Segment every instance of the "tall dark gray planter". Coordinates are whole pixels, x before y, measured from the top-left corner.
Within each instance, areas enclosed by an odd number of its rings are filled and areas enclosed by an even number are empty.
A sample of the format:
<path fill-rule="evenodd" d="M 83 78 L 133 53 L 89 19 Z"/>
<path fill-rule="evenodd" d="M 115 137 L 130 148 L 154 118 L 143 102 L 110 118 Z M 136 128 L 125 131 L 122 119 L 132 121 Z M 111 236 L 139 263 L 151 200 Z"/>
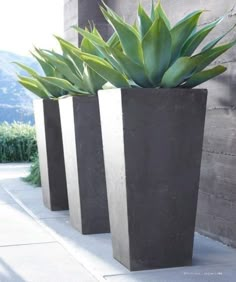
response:
<path fill-rule="evenodd" d="M 67 191 L 65 170 L 63 149 L 60 118 L 58 101 L 47 99 L 49 100 L 34 100 L 34 111 L 36 131 L 40 166 L 43 199 L 45 206 L 51 210 L 55 211 L 60 210 L 68 210 L 68 200 Z"/>
<path fill-rule="evenodd" d="M 162 89 L 116 89 L 99 91 L 99 100 L 108 196 L 108 203 L 112 237 L 113 252 L 114 258 L 131 270 L 140 270 L 165 267 L 173 267 L 191 264 L 200 170 L 207 92 L 206 90 Z"/>
<path fill-rule="evenodd" d="M 70 214 L 71 225 L 84 234 L 106 233 L 110 231 L 109 222 L 107 198 L 102 143 L 98 100 L 97 96 L 79 96 L 66 98 L 59 101 L 61 117 L 62 117 L 62 130 L 64 149 L 66 171 Z"/>

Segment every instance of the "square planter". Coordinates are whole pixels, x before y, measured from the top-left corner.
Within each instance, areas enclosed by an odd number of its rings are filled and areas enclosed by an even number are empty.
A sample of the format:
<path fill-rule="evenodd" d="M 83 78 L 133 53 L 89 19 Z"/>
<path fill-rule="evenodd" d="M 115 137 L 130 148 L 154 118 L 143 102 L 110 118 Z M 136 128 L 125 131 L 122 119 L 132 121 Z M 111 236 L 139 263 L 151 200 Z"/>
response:
<path fill-rule="evenodd" d="M 192 261 L 193 244 L 200 171 L 207 94 L 207 90 L 201 89 L 115 89 L 99 91 L 99 100 L 103 143 L 110 222 L 112 235 L 113 257 L 131 270 L 141 270 L 157 268 L 190 265 Z"/>
<path fill-rule="evenodd" d="M 66 181 L 64 158 L 63 149 L 60 118 L 58 101 L 47 99 L 49 100 L 34 100 L 34 111 L 36 132 L 40 167 L 41 178 L 43 197 L 43 202 L 47 208 L 53 211 L 64 210 L 68 210 L 68 201 Z"/>
<path fill-rule="evenodd" d="M 98 100 L 98 96 L 78 96 L 65 98 L 59 101 L 61 117 L 62 117 L 62 131 L 67 181 L 70 216 L 71 225 L 83 234 L 88 234 L 105 233 L 110 231 L 105 177 L 103 151 L 102 146 L 100 119 L 99 113 Z"/>

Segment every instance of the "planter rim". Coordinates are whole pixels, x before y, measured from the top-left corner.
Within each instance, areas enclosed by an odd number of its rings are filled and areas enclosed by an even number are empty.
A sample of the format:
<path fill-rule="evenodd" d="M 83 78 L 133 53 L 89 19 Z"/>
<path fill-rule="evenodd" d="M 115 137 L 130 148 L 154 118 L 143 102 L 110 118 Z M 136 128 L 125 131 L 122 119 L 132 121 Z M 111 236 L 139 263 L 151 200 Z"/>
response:
<path fill-rule="evenodd" d="M 38 98 L 40 99 L 35 99 L 33 100 L 33 104 L 43 103 L 47 102 L 51 103 L 55 103 L 58 102 L 58 99 L 46 99 Z"/>
<path fill-rule="evenodd" d="M 121 91 L 138 92 L 144 91 L 157 92 L 165 92 L 169 91 L 174 92 L 200 92 L 204 91 L 206 92 L 209 90 L 206 88 L 113 88 L 109 89 L 104 89 L 98 90 L 98 96 L 100 92 L 101 93 L 105 93 L 115 91 Z"/>
<path fill-rule="evenodd" d="M 98 95 L 96 94 L 97 95 L 92 95 L 76 96 L 69 96 L 62 99 L 58 99 L 59 103 L 63 103 L 63 101 L 74 100 L 79 101 L 81 103 L 91 103 L 98 100 Z"/>

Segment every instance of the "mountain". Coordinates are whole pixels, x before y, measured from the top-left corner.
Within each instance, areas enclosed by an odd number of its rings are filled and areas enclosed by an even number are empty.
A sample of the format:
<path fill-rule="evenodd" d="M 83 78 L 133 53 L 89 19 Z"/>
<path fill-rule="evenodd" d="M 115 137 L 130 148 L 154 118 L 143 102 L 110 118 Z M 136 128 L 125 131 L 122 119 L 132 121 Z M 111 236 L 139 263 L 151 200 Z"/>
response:
<path fill-rule="evenodd" d="M 0 123 L 6 121 L 10 123 L 17 121 L 29 123 L 33 124 L 34 122 L 32 104 L 32 100 L 34 99 L 34 95 L 21 86 L 17 81 L 16 73 L 23 75 L 27 74 L 11 62 L 18 62 L 26 65 L 31 67 L 37 71 L 40 71 L 40 67 L 36 61 L 33 57 L 29 57 L 23 56 L 9 52 L 5 51 L 0 51 Z"/>

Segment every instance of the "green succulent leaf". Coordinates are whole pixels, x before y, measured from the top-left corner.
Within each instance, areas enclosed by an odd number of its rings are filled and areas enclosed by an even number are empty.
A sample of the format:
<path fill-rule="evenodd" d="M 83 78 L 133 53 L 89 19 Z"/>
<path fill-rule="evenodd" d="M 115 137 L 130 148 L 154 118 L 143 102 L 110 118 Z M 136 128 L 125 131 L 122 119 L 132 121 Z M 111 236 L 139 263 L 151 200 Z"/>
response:
<path fill-rule="evenodd" d="M 169 65 L 171 57 L 171 35 L 169 30 L 162 18 L 157 18 L 153 23 L 147 34 L 145 36 L 142 41 L 143 54 L 144 58 L 144 63 L 145 69 L 149 79 L 155 87 L 159 85 L 163 75 L 167 69 Z"/>
<path fill-rule="evenodd" d="M 55 70 L 48 62 L 44 60 L 42 56 L 41 57 L 40 52 L 36 47 L 35 49 L 36 54 L 37 52 L 37 56 L 35 53 L 31 52 L 32 56 L 37 60 L 41 67 L 43 71 L 46 76 L 53 76 L 55 74 Z"/>
<path fill-rule="evenodd" d="M 155 13 L 155 9 L 154 0 L 152 0 L 151 11 L 151 17 L 150 17 L 152 21 L 154 21 L 156 17 Z"/>
<path fill-rule="evenodd" d="M 82 79 L 78 76 L 80 75 L 76 75 L 68 65 L 68 64 L 63 61 L 65 60 L 60 60 L 58 57 L 54 56 L 51 54 L 46 54 L 45 52 L 45 57 L 47 57 L 47 59 L 62 75 L 72 83 L 76 85 L 76 86 L 80 88 L 83 84 Z"/>
<path fill-rule="evenodd" d="M 71 60 L 67 57 L 63 55 L 57 53 L 53 51 L 45 50 L 44 52 L 51 55 L 53 59 L 54 56 L 55 58 L 59 60 L 58 61 L 62 62 L 68 66 L 75 75 L 76 73 L 76 76 L 80 76 L 80 71 L 78 69 Z"/>
<path fill-rule="evenodd" d="M 188 39 L 185 43 L 181 51 L 181 56 L 191 56 L 200 44 L 212 30 L 213 29 L 215 28 L 217 24 L 221 22 L 223 20 L 223 16 L 215 21 L 205 26 L 205 27 L 198 31 L 188 38 Z"/>
<path fill-rule="evenodd" d="M 138 13 L 139 27 L 139 31 L 141 35 L 141 38 L 143 38 L 146 34 L 152 25 L 152 21 L 146 13 L 142 6 L 140 5 L 142 4 L 139 4 Z"/>
<path fill-rule="evenodd" d="M 83 77 L 84 83 L 86 87 L 89 91 L 89 93 L 93 94 L 97 94 L 97 91 L 101 89 L 106 82 L 106 80 L 105 80 L 92 69 L 85 64 L 84 69 Z"/>
<path fill-rule="evenodd" d="M 218 43 L 228 34 L 235 28 L 236 24 L 227 31 L 223 34 L 212 41 L 205 46 L 205 47 L 200 51 L 203 52 L 207 51 L 211 49 Z"/>
<path fill-rule="evenodd" d="M 102 39 L 103 39 L 100 33 L 94 24 L 92 31 L 93 34 L 101 38 Z"/>
<path fill-rule="evenodd" d="M 192 33 L 196 27 L 198 22 L 199 18 L 203 11 L 199 10 L 194 12 L 190 14 L 180 21 L 171 29 L 172 43 L 172 57 L 171 62 L 174 62 L 179 56 L 184 43 Z"/>
<path fill-rule="evenodd" d="M 32 76 L 37 75 L 37 72 L 33 69 L 23 64 L 16 62 L 12 62 L 15 64 L 25 71 L 30 75 Z"/>
<path fill-rule="evenodd" d="M 200 57 L 193 58 L 189 57 L 179 57 L 181 58 L 177 59 L 175 63 L 168 69 L 164 75 L 161 83 L 161 87 L 164 88 L 173 88 L 178 86 L 186 80 L 191 77 L 191 76 L 195 71 L 199 62 L 202 61 Z"/>
<path fill-rule="evenodd" d="M 80 57 L 75 55 L 76 50 L 77 51 L 80 52 L 80 49 L 67 41 L 59 37 L 56 37 L 62 49 L 64 54 L 65 54 L 71 58 L 74 64 L 79 72 L 81 77 L 82 77 L 83 69 L 83 62 L 80 58 Z"/>
<path fill-rule="evenodd" d="M 227 70 L 227 68 L 221 65 L 220 65 L 210 69 L 206 70 L 201 72 L 199 72 L 195 74 L 188 80 L 187 81 L 182 87 L 187 88 L 192 88 L 217 76 L 221 74 Z"/>
<path fill-rule="evenodd" d="M 82 94 L 87 94 L 89 93 L 84 91 L 80 89 L 79 89 L 73 85 L 67 80 L 59 78 L 53 77 L 40 77 L 39 80 L 42 84 L 49 85 L 56 87 L 58 89 L 64 90 L 67 92 L 72 92 Z M 58 97 L 61 96 L 63 95 L 58 95 Z"/>
<path fill-rule="evenodd" d="M 159 17 L 162 18 L 162 19 L 165 23 L 166 27 L 170 30 L 171 29 L 171 25 L 169 20 L 161 4 L 161 1 L 159 0 L 155 9 L 155 18 Z"/>
<path fill-rule="evenodd" d="M 63 89 L 61 89 L 61 88 L 51 84 L 45 79 L 43 79 L 48 77 L 43 77 L 39 75 L 34 75 L 34 79 L 38 81 L 47 91 L 49 93 L 54 97 L 57 98 L 64 95 L 65 94 Z"/>
<path fill-rule="evenodd" d="M 107 47 L 107 45 L 105 41 L 99 36 L 88 31 L 76 26 L 73 26 L 74 29 L 85 38 L 86 38 L 92 42 L 98 45 L 103 47 Z"/>
<path fill-rule="evenodd" d="M 198 72 L 204 69 L 210 64 L 218 57 L 224 53 L 236 44 L 236 40 L 233 41 L 219 46 L 200 53 L 194 56 L 193 58 L 200 58 L 200 61 L 197 67 L 196 72 Z"/>
<path fill-rule="evenodd" d="M 103 57 L 107 59 L 108 62 L 117 70 L 122 73 L 124 73 L 124 71 L 120 65 L 117 62 L 111 55 L 110 48 L 114 48 L 111 46 L 116 45 L 114 41 L 113 43 L 113 40 L 116 41 L 118 37 L 118 41 L 120 39 L 119 38 L 117 34 L 115 32 L 112 37 L 111 39 L 110 37 L 109 44 L 107 43 L 102 39 L 95 35 L 88 32 L 89 31 L 83 32 L 85 31 L 79 28 L 76 28 L 80 34 L 81 33 L 83 36 L 83 37 L 90 41 L 99 51 L 101 54 L 102 52 Z M 74 55 L 75 54 L 81 59 L 80 57 L 81 51 L 77 50 L 73 50 Z"/>
<path fill-rule="evenodd" d="M 47 99 L 51 97 L 50 93 L 48 93 L 48 92 L 40 82 L 35 79 L 31 77 L 26 77 L 18 75 L 18 82 L 24 87 L 28 90 L 33 93 L 37 96 L 43 99 Z"/>
<path fill-rule="evenodd" d="M 116 87 L 120 88 L 125 87 L 129 87 L 129 85 L 128 81 L 125 77 L 124 75 L 123 75 L 112 67 L 112 65 L 103 59 L 90 54 L 82 53 L 81 52 L 81 57 L 84 62 L 92 69 L 105 79 L 105 80 L 109 82 Z"/>
<path fill-rule="evenodd" d="M 91 41 L 86 38 L 83 38 L 82 42 L 81 43 L 81 50 L 82 52 L 91 54 L 99 57 L 103 57 L 104 58 L 103 54 L 99 51 L 99 49 L 94 46 L 91 42 Z"/>
<path fill-rule="evenodd" d="M 142 87 L 153 87 L 152 83 L 149 81 L 145 72 L 144 66 L 142 66 L 138 65 L 130 60 L 128 56 L 127 56 L 122 52 L 117 49 L 111 49 L 111 53 L 112 55 L 122 67 L 124 70 L 125 74 L 129 77 L 138 85 Z"/>
<path fill-rule="evenodd" d="M 103 15 L 112 26 L 116 32 L 119 37 L 121 45 L 123 49 L 127 56 L 129 56 L 132 61 L 138 64 L 142 65 L 143 61 L 142 51 L 140 39 L 139 34 L 136 29 L 123 21 L 113 16 L 105 10 L 106 9 L 101 8 Z"/>
<path fill-rule="evenodd" d="M 116 32 L 114 32 L 107 42 L 107 45 L 112 48 L 118 47 L 117 48 L 121 45 L 120 44 L 119 38 Z"/>

